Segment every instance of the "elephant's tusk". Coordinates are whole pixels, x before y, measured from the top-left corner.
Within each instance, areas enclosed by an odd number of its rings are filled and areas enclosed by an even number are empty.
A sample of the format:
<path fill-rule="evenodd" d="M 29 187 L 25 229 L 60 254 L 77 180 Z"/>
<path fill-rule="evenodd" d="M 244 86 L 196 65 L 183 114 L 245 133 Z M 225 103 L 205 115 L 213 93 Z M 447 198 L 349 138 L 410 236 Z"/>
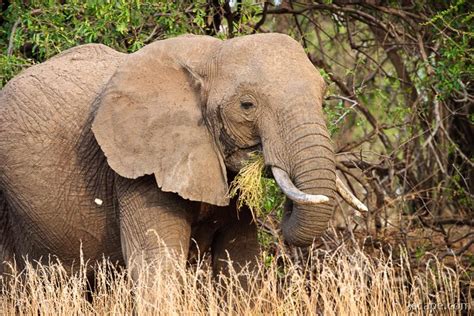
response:
<path fill-rule="evenodd" d="M 368 210 L 367 206 L 365 205 L 358 199 L 354 196 L 340 179 L 337 175 L 336 177 L 336 188 L 338 192 L 341 196 L 346 202 L 357 210 L 361 211 L 362 212 L 367 212 Z"/>
<path fill-rule="evenodd" d="M 285 195 L 290 199 L 297 204 L 304 204 L 308 205 L 324 203 L 329 201 L 328 197 L 324 195 L 313 195 L 305 193 L 299 190 L 293 183 L 286 172 L 279 168 L 274 166 L 271 167 L 275 179 L 277 183 Z"/>

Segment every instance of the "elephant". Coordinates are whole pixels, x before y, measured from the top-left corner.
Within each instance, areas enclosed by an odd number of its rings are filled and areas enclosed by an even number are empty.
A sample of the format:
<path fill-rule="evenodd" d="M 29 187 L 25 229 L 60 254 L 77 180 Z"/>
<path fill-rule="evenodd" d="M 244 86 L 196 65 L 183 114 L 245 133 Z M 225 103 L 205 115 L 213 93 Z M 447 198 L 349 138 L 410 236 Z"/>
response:
<path fill-rule="evenodd" d="M 126 54 L 100 44 L 86 44 L 69 49 L 40 64 L 28 68 L 7 83 L 0 93 L 0 257 L 1 262 L 22 259 L 41 260 L 54 255 L 67 267 L 78 261 L 80 249 L 85 260 L 99 260 L 105 257 L 126 266 L 163 263 L 164 252 L 169 251 L 185 261 L 195 239 L 198 246 L 210 250 L 215 271 L 223 269 L 223 260 L 229 256 L 235 265 L 254 264 L 259 252 L 256 225 L 248 209 L 237 210 L 235 201 L 228 196 L 229 183 L 253 151 L 261 152 L 267 167 L 287 197 L 281 228 L 284 239 L 291 245 L 308 246 L 324 232 L 333 213 L 336 192 L 360 210 L 365 208 L 336 177 L 335 156 L 322 108 L 326 84 L 299 43 L 287 35 L 268 32 L 222 40 L 207 36 L 186 35 L 154 42 L 131 54 Z"/>

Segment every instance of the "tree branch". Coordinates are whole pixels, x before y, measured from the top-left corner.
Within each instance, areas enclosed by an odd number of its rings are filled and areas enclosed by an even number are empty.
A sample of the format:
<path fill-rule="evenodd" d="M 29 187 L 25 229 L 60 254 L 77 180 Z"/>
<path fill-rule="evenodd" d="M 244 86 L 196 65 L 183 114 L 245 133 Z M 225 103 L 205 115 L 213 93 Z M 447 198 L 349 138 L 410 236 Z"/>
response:
<path fill-rule="evenodd" d="M 7 50 L 7 56 L 11 56 L 13 54 L 14 42 L 15 33 L 18 26 L 21 21 L 21 20 L 19 17 L 15 22 L 12 28 L 9 39 L 9 44 Z"/>

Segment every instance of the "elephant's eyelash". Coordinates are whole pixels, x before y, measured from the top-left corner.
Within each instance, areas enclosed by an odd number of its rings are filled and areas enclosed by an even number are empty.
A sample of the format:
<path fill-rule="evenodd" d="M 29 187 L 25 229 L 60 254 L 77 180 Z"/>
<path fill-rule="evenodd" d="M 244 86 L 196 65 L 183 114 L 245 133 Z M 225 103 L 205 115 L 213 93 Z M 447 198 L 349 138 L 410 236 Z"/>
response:
<path fill-rule="evenodd" d="M 241 102 L 241 107 L 246 110 L 247 110 L 253 107 L 255 105 L 251 102 Z"/>

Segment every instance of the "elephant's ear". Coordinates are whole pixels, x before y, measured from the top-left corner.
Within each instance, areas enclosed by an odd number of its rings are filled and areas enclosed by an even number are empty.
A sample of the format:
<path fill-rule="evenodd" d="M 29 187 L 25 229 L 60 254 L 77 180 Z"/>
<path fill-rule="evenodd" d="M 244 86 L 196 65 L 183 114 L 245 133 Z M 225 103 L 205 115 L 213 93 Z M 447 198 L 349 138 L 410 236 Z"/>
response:
<path fill-rule="evenodd" d="M 211 56 L 221 44 L 219 40 L 203 36 L 184 36 L 178 38 L 155 42 L 128 56 L 112 77 L 98 100 L 98 109 L 92 127 L 96 139 L 106 156 L 109 166 L 122 177 L 135 178 L 148 174 L 154 174 L 158 185 L 163 191 L 175 192 L 184 198 L 222 206 L 228 204 L 226 171 L 222 157 L 203 119 L 201 103 L 202 91 L 205 81 L 200 74 L 199 67 L 208 68 L 203 62 Z"/>

